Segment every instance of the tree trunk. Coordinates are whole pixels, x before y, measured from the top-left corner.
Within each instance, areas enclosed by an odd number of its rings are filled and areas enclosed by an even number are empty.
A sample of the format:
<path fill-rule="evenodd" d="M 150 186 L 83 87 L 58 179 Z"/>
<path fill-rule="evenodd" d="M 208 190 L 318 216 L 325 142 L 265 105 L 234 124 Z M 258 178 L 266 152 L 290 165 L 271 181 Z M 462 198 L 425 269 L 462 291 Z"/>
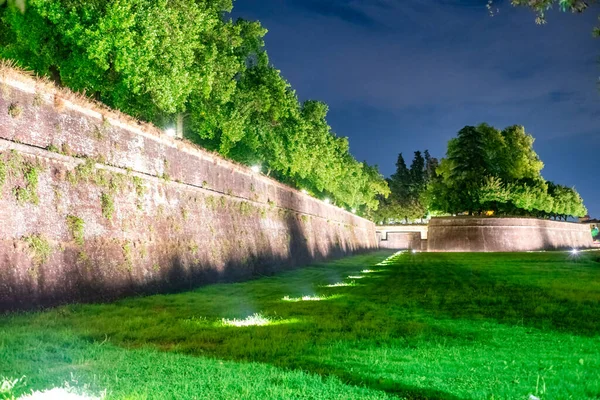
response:
<path fill-rule="evenodd" d="M 183 139 L 183 133 L 184 117 L 183 113 L 178 113 L 176 117 L 176 138 Z"/>

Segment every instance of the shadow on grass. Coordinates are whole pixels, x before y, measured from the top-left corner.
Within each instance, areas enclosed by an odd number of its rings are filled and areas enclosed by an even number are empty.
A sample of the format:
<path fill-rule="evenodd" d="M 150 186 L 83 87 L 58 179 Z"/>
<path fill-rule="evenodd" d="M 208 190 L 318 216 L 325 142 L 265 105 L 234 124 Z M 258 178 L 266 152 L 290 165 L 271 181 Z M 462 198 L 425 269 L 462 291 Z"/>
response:
<path fill-rule="evenodd" d="M 491 319 L 504 324 L 528 326 L 536 328 L 586 336 L 596 336 L 600 330 L 600 278 L 597 253 L 582 254 L 576 258 L 565 252 L 527 254 L 462 254 L 463 262 L 457 262 L 457 256 L 444 253 L 410 256 L 397 265 L 395 272 L 386 277 L 386 286 L 402 288 L 390 293 L 387 300 L 402 304 L 416 302 L 417 306 L 439 317 L 450 317 L 454 319 Z M 374 290 L 383 295 L 383 285 Z M 372 293 L 375 300 L 382 297 Z"/>
<path fill-rule="evenodd" d="M 360 346 L 376 349 L 383 344 L 397 346 L 399 339 L 409 348 L 419 341 L 443 338 L 470 343 L 483 339 L 488 332 L 467 331 L 431 325 L 431 318 L 479 321 L 488 319 L 509 325 L 520 325 L 584 336 L 596 335 L 600 328 L 598 265 L 591 256 L 570 261 L 564 253 L 502 254 L 497 255 L 425 253 L 401 255 L 395 262 L 382 266 L 375 265 L 392 252 L 378 252 L 370 255 L 353 257 L 243 283 L 209 286 L 192 292 L 122 300 L 113 304 L 68 306 L 47 312 L 23 316 L 14 320 L 34 329 L 36 325 L 48 329 L 67 329 L 91 341 L 109 340 L 118 345 L 135 348 L 150 345 L 160 349 L 189 355 L 206 356 L 229 360 L 262 362 L 289 369 L 300 369 L 323 376 L 336 376 L 346 383 L 378 390 L 410 399 L 436 399 L 457 400 L 456 395 L 432 388 L 417 387 L 391 378 L 372 379 L 375 366 L 363 359 L 357 368 L 336 365 L 331 356 L 331 343 L 339 343 L 350 354 Z M 243 319 L 254 313 L 275 321 L 294 320 L 294 323 L 238 327 L 218 326 L 223 318 Z M 339 281 L 349 282 L 348 276 L 358 275 L 367 267 L 374 272 L 367 273 L 353 286 L 325 287 Z M 339 296 L 326 301 L 281 301 L 286 296 L 297 298 L 312 295 Z"/>

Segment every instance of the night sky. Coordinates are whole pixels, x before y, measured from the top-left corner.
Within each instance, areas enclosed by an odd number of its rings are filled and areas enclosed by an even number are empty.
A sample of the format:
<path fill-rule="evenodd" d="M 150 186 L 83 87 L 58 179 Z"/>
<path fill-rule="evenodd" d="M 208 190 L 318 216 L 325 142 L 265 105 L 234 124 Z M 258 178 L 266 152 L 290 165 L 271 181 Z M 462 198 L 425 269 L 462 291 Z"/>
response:
<path fill-rule="evenodd" d="M 348 136 L 353 156 L 378 166 L 386 177 L 394 172 L 397 153 L 402 152 L 409 164 L 415 150 L 429 149 L 432 156 L 444 157 L 447 141 L 464 126 L 486 122 L 498 128 L 519 124 L 536 138 L 534 148 L 546 165 L 542 173 L 546 179 L 577 188 L 580 192 L 591 215 L 600 219 L 600 93 L 597 81 L 600 74 L 600 39 L 593 39 L 591 33 L 600 10 L 594 8 L 580 15 L 550 11 L 546 26 L 535 25 L 532 10 L 511 7 L 508 1 L 495 1 L 500 12 L 491 17 L 482 0 L 236 0 L 232 16 L 259 21 L 267 28 L 266 45 L 272 63 L 292 85 L 301 100 L 312 99 L 325 101 L 330 106 L 329 123 L 338 136 Z"/>

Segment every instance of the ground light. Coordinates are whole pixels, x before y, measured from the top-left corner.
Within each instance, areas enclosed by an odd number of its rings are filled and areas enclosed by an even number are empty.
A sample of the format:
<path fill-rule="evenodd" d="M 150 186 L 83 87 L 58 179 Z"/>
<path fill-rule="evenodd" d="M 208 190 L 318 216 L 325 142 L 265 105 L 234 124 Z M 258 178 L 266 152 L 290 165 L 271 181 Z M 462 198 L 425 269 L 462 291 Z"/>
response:
<path fill-rule="evenodd" d="M 251 168 L 252 171 L 256 173 L 260 173 L 261 171 L 261 166 L 259 165 L 253 165 Z"/>
<path fill-rule="evenodd" d="M 356 286 L 356 284 L 352 283 L 342 282 L 338 282 L 336 283 L 325 285 L 325 287 L 333 288 L 334 287 L 341 287 Z"/>
<path fill-rule="evenodd" d="M 571 252 L 572 255 L 577 255 L 579 254 L 579 250 L 577 249 L 572 249 Z"/>
<path fill-rule="evenodd" d="M 86 395 L 82 395 L 74 393 L 66 389 L 62 388 L 55 388 L 50 390 L 42 391 L 35 391 L 30 394 L 19 397 L 18 400 L 99 400 L 103 397 L 93 397 Z"/>
<path fill-rule="evenodd" d="M 259 313 L 254 314 L 249 316 L 244 319 L 227 319 L 223 318 L 221 322 L 225 326 L 245 327 L 246 326 L 263 326 L 271 324 L 271 319 L 265 317 Z"/>
<path fill-rule="evenodd" d="M 176 135 L 176 130 L 173 128 L 167 128 L 165 131 L 166 134 L 170 137 L 175 137 Z"/>
<path fill-rule="evenodd" d="M 290 319 L 270 318 L 265 316 L 260 313 L 255 313 L 243 319 L 230 319 L 222 318 L 215 326 L 228 327 L 241 327 L 262 326 L 266 326 L 286 324 L 297 323 L 301 321 L 294 318 Z"/>
<path fill-rule="evenodd" d="M 320 301 L 329 300 L 337 297 L 341 297 L 339 295 L 335 296 L 326 296 L 312 295 L 314 296 L 306 295 L 308 296 L 297 297 L 295 298 L 288 296 L 283 297 L 282 300 L 288 302 L 312 301 Z"/>
<path fill-rule="evenodd" d="M 331 202 L 329 198 L 325 198 L 323 201 L 327 204 L 331 204 L 329 203 Z"/>

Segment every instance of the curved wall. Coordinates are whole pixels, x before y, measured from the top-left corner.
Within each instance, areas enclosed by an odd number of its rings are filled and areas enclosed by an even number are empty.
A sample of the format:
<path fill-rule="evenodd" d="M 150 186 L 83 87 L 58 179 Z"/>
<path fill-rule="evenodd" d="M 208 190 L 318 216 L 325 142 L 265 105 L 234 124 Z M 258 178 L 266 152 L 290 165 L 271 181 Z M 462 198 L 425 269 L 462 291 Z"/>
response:
<path fill-rule="evenodd" d="M 0 68 L 0 310 L 23 309 L 75 301 L 100 301 L 131 294 L 162 292 L 190 288 L 210 282 L 236 280 L 302 265 L 312 261 L 377 248 L 374 224 L 340 208 L 325 203 L 188 143 L 171 139 L 154 127 L 140 124 L 126 116 L 14 71 Z"/>
<path fill-rule="evenodd" d="M 429 223 L 428 236 L 428 251 L 437 252 L 509 252 L 589 248 L 593 246 L 589 226 L 575 223 L 527 218 L 486 218 L 464 217 L 449 217 L 445 218 L 432 218 Z"/>

